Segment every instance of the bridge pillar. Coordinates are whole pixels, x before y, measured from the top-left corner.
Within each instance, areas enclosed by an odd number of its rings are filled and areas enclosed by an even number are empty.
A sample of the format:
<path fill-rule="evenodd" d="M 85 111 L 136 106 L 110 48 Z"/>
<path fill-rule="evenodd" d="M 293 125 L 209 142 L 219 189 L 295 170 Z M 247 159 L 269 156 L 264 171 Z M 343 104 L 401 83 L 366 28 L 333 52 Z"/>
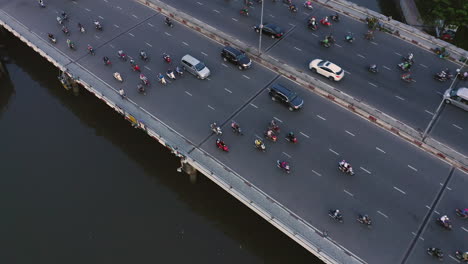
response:
<path fill-rule="evenodd" d="M 182 166 L 177 169 L 178 172 L 182 172 L 183 171 L 189 175 L 190 180 L 192 183 L 196 182 L 197 178 L 197 170 L 187 162 L 186 161 L 183 157 L 180 161 Z"/>

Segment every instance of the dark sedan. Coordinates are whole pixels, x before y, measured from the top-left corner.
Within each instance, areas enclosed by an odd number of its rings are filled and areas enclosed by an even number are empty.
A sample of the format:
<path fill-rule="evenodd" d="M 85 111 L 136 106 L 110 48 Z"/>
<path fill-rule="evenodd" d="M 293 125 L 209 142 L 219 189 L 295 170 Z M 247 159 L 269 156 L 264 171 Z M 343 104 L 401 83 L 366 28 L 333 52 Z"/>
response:
<path fill-rule="evenodd" d="M 278 26 L 274 24 L 269 23 L 265 23 L 263 24 L 262 33 L 271 36 L 271 38 L 280 38 L 284 35 L 284 31 Z M 254 27 L 254 29 L 258 34 L 260 31 L 260 25 L 258 25 Z"/>

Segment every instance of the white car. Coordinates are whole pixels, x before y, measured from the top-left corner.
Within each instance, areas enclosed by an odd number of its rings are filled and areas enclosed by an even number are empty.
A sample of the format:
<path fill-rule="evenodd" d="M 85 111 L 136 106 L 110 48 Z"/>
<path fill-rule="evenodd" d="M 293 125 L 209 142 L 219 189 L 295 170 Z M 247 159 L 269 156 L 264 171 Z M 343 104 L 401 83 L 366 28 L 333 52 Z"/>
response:
<path fill-rule="evenodd" d="M 326 61 L 319 59 L 313 59 L 309 64 L 309 69 L 326 77 L 330 79 L 330 80 L 339 81 L 344 77 L 344 70 L 335 64 L 328 61 Z"/>

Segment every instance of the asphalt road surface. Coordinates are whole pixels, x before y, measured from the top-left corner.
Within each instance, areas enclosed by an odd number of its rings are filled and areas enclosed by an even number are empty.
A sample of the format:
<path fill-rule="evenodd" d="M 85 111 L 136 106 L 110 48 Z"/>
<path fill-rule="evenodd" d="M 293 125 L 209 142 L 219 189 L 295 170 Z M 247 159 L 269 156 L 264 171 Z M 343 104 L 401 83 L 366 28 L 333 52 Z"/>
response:
<path fill-rule="evenodd" d="M 450 166 L 363 119 L 260 66 L 254 64 L 251 70 L 240 71 L 233 65 L 224 63 L 219 56 L 221 46 L 177 23 L 174 28 L 167 27 L 158 13 L 136 3 L 124 1 L 113 2 L 84 0 L 64 3 L 58 1 L 48 1 L 48 7 L 42 10 L 33 4 L 0 2 L 4 9 L 46 40 L 48 31 L 58 36 L 57 48 L 105 82 L 117 89 L 124 88 L 128 97 L 146 110 L 181 133 L 194 143 L 234 170 L 316 227 L 328 232 L 329 236 L 369 263 L 396 263 L 404 259 L 426 217 L 444 184 L 450 176 Z M 156 74 L 175 67 L 181 57 L 188 53 L 199 58 L 210 68 L 212 74 L 208 80 L 198 80 L 186 72 L 183 77 L 163 86 L 155 80 Z M 291 112 L 268 96 L 267 88 L 274 83 L 280 83 L 298 92 L 305 101 L 304 108 L 297 112 Z M 282 129 L 278 143 L 267 142 L 267 151 L 263 154 L 253 147 L 254 138 L 262 136 L 267 124 L 272 118 L 276 119 Z M 134 58 L 152 82 L 145 95 L 137 93 L 138 73 L 132 71 L 129 63 L 117 59 L 117 52 L 120 48 Z M 72 51 L 66 47 L 65 38 L 55 20 L 58 10 L 66 10 L 70 15 L 71 39 L 76 42 L 78 50 Z M 216 148 L 214 135 L 210 134 L 209 125 L 213 120 L 222 124 L 224 132 L 222 139 L 230 146 L 230 153 L 225 153 Z M 337 163 L 344 158 L 353 165 L 356 176 L 343 175 L 337 168 Z M 368 213 L 375 223 L 370 231 L 356 221 L 358 213 Z M 338 208 L 344 213 L 344 224 L 337 223 L 328 217 L 327 209 Z M 277 168 L 275 163 L 277 159 L 289 161 L 292 167 L 292 174 L 286 174 Z M 244 128 L 244 136 L 234 135 L 228 127 L 232 119 Z M 297 144 L 288 143 L 283 137 L 287 131 L 294 131 L 300 140 Z M 92 19 L 100 19 L 105 31 L 97 32 L 91 28 Z M 151 58 L 147 63 L 136 57 L 139 49 L 145 49 Z M 168 65 L 161 57 L 163 51 L 172 55 L 173 63 Z M 447 239 L 446 243 L 452 248 L 460 247 L 459 239 Z M 87 32 L 81 35 L 75 25 L 79 21 L 87 27 Z M 111 75 L 118 70 L 125 81 L 119 84 Z M 96 50 L 96 56 L 87 54 L 86 46 L 89 42 Z M 104 66 L 102 56 L 111 57 L 112 66 Z M 426 258 L 414 257 L 413 263 L 426 263 Z M 426 236 L 424 241 L 436 243 L 437 237 Z"/>
<path fill-rule="evenodd" d="M 428 125 L 441 99 L 441 95 L 449 86 L 450 82 L 440 82 L 433 79 L 433 75 L 445 68 L 449 68 L 453 74 L 458 66 L 412 44 L 381 32 L 375 32 L 375 40 L 366 41 L 363 36 L 368 29 L 362 22 L 341 15 L 341 22 L 333 22 L 331 27 L 320 26 L 316 32 L 306 28 L 307 20 L 314 15 L 318 21 L 334 12 L 315 3 L 313 10 L 304 9 L 297 0 L 298 13 L 291 13 L 282 1 L 265 1 L 264 10 L 264 22 L 277 23 L 287 34 L 282 40 L 273 40 L 266 37 L 262 38 L 262 51 L 281 61 L 298 69 L 308 72 L 307 64 L 314 58 L 320 58 L 332 61 L 346 70 L 344 79 L 338 83 L 333 83 L 323 78 L 324 81 L 390 115 L 422 132 Z M 240 0 L 222 1 L 173 1 L 163 0 L 168 4 L 253 46 L 258 48 L 258 35 L 251 28 L 260 22 L 260 4 L 254 4 L 248 17 L 238 14 L 244 3 Z M 468 145 L 460 143 L 451 136 L 452 128 L 439 123 L 434 138 L 447 144 L 454 149 L 466 155 L 468 151 Z M 401 71 L 397 66 L 410 51 L 414 54 L 415 63 L 412 69 L 412 75 L 416 82 L 408 84 L 400 79 Z M 459 113 L 447 118 L 450 123 L 462 127 L 468 117 L 468 113 Z M 328 49 L 320 46 L 319 41 L 331 32 L 337 41 L 335 45 Z M 379 74 L 370 74 L 366 68 L 371 64 L 377 64 L 380 70 Z M 356 39 L 352 44 L 345 41 L 344 36 L 351 31 Z M 468 138 L 468 128 L 456 132 Z M 468 86 L 466 82 L 456 82 L 454 87 Z"/>

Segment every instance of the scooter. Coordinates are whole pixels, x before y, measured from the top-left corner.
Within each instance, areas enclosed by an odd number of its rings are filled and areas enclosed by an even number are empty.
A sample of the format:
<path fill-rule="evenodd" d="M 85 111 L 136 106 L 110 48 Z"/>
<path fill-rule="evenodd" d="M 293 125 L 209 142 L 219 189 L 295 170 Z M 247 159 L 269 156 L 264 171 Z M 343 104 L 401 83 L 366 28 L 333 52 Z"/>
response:
<path fill-rule="evenodd" d="M 123 82 L 123 80 L 120 74 L 121 73 L 115 72 L 113 75 L 115 79 L 119 81 L 119 82 Z"/>
<path fill-rule="evenodd" d="M 349 34 L 345 36 L 345 40 L 350 43 L 352 43 L 354 40 L 354 36 L 351 34 Z"/>
<path fill-rule="evenodd" d="M 462 251 L 458 250 L 455 253 L 455 258 L 462 261 L 463 259 L 466 262 L 468 262 L 468 258 L 464 257 L 464 253 Z"/>
<path fill-rule="evenodd" d="M 174 71 L 169 69 L 166 73 L 166 74 L 168 77 L 169 78 L 172 80 L 175 80 L 176 78 L 174 74 Z"/>
<path fill-rule="evenodd" d="M 141 84 L 137 84 L 137 91 L 141 94 L 147 95 L 146 94 L 146 92 L 144 86 Z"/>
<path fill-rule="evenodd" d="M 267 151 L 266 150 L 266 147 L 264 143 L 261 141 L 260 140 L 261 144 L 258 144 L 256 139 L 254 142 L 254 147 L 263 152 Z"/>
<path fill-rule="evenodd" d="M 176 72 L 178 76 L 183 76 L 184 71 L 183 68 L 184 67 L 179 67 L 178 65 L 175 69 L 175 73 Z"/>
<path fill-rule="evenodd" d="M 240 15 L 247 16 L 249 16 L 249 14 L 248 10 L 244 9 L 240 10 Z"/>
<path fill-rule="evenodd" d="M 311 5 L 311 1 L 305 1 L 307 2 L 303 2 L 305 3 L 303 4 L 305 8 L 309 9 L 310 10 L 314 9 L 313 8 L 312 3 Z"/>
<path fill-rule="evenodd" d="M 435 75 L 434 73 L 434 79 L 439 81 L 444 82 L 451 79 L 453 76 L 450 74 L 445 74 L 445 75 L 440 73 L 436 73 Z"/>
<path fill-rule="evenodd" d="M 415 80 L 408 74 L 403 74 L 401 78 L 402 80 L 408 83 L 415 82 Z"/>
<path fill-rule="evenodd" d="M 284 138 L 291 143 L 297 143 L 297 137 L 294 136 L 293 138 L 289 137 L 289 135 L 288 135 Z"/>
<path fill-rule="evenodd" d="M 141 72 L 141 71 L 140 67 L 136 64 L 132 66 L 132 70 L 136 72 Z"/>
<path fill-rule="evenodd" d="M 102 26 L 98 21 L 94 21 L 95 29 L 101 31 L 102 31 Z"/>
<path fill-rule="evenodd" d="M 369 66 L 368 67 L 368 71 L 374 73 L 378 73 L 378 69 L 376 65 L 374 64 Z"/>
<path fill-rule="evenodd" d="M 141 81 L 144 85 L 149 86 L 150 84 L 150 83 L 146 76 L 142 74 L 141 73 L 139 77 Z"/>
<path fill-rule="evenodd" d="M 298 12 L 297 11 L 297 9 L 295 5 L 290 5 L 289 8 L 290 11 L 294 13 Z"/>
<path fill-rule="evenodd" d="M 290 167 L 288 163 L 286 161 L 285 165 L 282 165 L 282 162 L 279 160 L 277 160 L 277 167 L 283 170 L 287 173 L 290 173 Z"/>
<path fill-rule="evenodd" d="M 308 28 L 314 30 L 312 31 L 316 31 L 318 28 L 317 23 L 315 22 L 313 23 L 309 21 L 307 26 Z"/>
<path fill-rule="evenodd" d="M 167 84 L 166 78 L 165 80 L 164 75 L 160 74 L 157 76 L 158 81 L 162 84 L 165 85 Z"/>
<path fill-rule="evenodd" d="M 67 27 L 63 26 L 65 27 L 62 27 L 62 31 L 65 35 L 69 36 L 70 34 L 70 33 Z"/>
<path fill-rule="evenodd" d="M 369 219 L 366 221 L 363 220 L 364 216 L 364 215 L 359 214 L 357 220 L 360 223 L 368 227 L 369 228 L 371 228 L 372 223 L 370 219 Z"/>
<path fill-rule="evenodd" d="M 148 61 L 149 58 L 147 54 L 145 53 L 147 52 L 140 51 L 140 55 L 139 53 L 141 59 L 144 61 Z"/>
<path fill-rule="evenodd" d="M 442 251 L 438 250 L 435 248 L 429 248 L 428 247 L 427 252 L 430 256 L 433 256 L 439 259 L 439 260 L 443 260 L 443 255 Z"/>
<path fill-rule="evenodd" d="M 441 220 L 439 219 L 441 218 L 437 218 L 436 221 L 436 223 L 440 225 L 445 228 L 445 229 L 450 230 L 452 229 L 452 225 L 450 221 L 445 222 L 445 223 Z"/>
<path fill-rule="evenodd" d="M 95 55 L 95 53 L 94 49 L 90 46 L 88 46 L 88 49 L 87 47 L 89 53 L 92 55 Z"/>
<path fill-rule="evenodd" d="M 168 63 L 171 63 L 171 57 L 167 54 L 164 53 L 163 55 L 163 59 Z"/>
<path fill-rule="evenodd" d="M 216 142 L 216 146 L 220 149 L 226 152 L 229 152 L 229 149 L 227 145 L 219 139 L 217 139 Z"/>
<path fill-rule="evenodd" d="M 231 123 L 231 127 L 234 133 L 236 133 L 240 135 L 243 135 L 241 127 L 235 122 L 234 121 Z"/>
<path fill-rule="evenodd" d="M 57 41 L 55 37 L 48 37 L 51 42 L 55 44 Z"/>
<path fill-rule="evenodd" d="M 351 166 L 349 165 L 348 169 L 346 171 L 345 165 L 344 167 L 345 162 L 343 161 L 342 161 L 338 163 L 338 167 L 340 170 L 341 171 L 352 176 L 354 175 L 354 172 Z"/>
<path fill-rule="evenodd" d="M 340 21 L 339 15 L 336 13 L 335 15 L 331 15 L 330 17 L 333 21 L 338 22 Z"/>
<path fill-rule="evenodd" d="M 56 19 L 59 24 L 62 25 L 64 21 L 62 17 L 58 16 L 57 17 Z"/>
<path fill-rule="evenodd" d="M 324 40 L 320 40 L 319 42 L 321 45 L 322 46 L 326 48 L 327 48 L 331 47 L 331 43 L 329 41 L 327 42 Z"/>

